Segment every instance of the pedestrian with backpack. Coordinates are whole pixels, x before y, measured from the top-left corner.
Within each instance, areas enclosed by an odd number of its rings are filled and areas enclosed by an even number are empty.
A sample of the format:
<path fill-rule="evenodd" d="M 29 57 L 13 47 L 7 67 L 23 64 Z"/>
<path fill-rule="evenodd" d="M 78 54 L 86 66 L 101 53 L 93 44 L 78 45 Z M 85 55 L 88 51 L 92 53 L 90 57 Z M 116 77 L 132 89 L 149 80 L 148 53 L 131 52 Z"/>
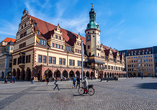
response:
<path fill-rule="evenodd" d="M 71 88 L 75 88 L 76 80 L 74 76 L 73 81 L 73 87 Z"/>

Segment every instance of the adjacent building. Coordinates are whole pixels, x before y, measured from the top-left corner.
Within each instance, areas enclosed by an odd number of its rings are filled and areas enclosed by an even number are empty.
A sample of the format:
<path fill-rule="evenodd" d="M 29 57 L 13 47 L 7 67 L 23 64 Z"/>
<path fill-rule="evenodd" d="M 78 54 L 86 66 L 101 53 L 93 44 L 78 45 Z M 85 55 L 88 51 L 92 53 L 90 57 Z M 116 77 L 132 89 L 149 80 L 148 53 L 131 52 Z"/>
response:
<path fill-rule="evenodd" d="M 8 38 L 8 37 L 4 39 L 0 44 L 0 78 L 2 78 L 7 77 L 5 76 L 11 77 L 11 71 L 12 63 L 12 59 L 13 47 L 14 49 L 13 45 L 16 39 L 10 38 Z"/>
<path fill-rule="evenodd" d="M 83 41 L 83 75 L 89 77 L 94 77 L 98 78 L 98 76 L 103 77 L 112 77 L 116 75 L 122 77 L 126 75 L 126 71 L 124 71 L 125 64 L 124 61 L 124 54 L 120 54 L 117 50 L 112 49 L 104 45 L 100 44 L 100 32 L 99 26 L 96 22 L 96 13 L 92 7 L 90 13 L 89 11 L 90 20 L 85 31 L 86 35 L 84 37 L 79 34 L 76 34 L 65 29 L 61 28 L 59 24 L 56 26 L 45 21 L 39 19 L 28 14 L 26 10 L 23 11 L 23 16 L 21 17 L 21 21 L 19 25 L 17 34 L 16 35 L 16 41 L 14 45 L 13 57 L 12 70 L 12 75 L 16 76 L 17 79 L 28 80 L 33 76 L 35 77 L 35 80 L 42 80 L 46 77 L 56 77 L 60 78 L 64 77 L 71 78 L 75 76 L 75 75 L 80 76 L 81 72 L 81 41 Z"/>
<path fill-rule="evenodd" d="M 153 47 L 142 48 L 136 49 L 126 50 L 120 51 L 120 53 L 124 53 L 125 54 L 126 66 L 127 75 L 130 76 L 140 76 L 138 77 L 143 76 L 155 76 L 157 72 L 157 60 L 156 62 L 157 56 L 157 47 L 155 46 Z"/>

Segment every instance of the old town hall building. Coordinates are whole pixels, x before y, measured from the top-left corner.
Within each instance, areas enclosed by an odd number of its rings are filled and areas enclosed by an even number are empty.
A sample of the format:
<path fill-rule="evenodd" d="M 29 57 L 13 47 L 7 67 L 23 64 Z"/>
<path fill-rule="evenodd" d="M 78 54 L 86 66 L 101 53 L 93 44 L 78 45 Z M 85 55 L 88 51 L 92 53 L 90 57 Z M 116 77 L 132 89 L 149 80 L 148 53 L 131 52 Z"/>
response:
<path fill-rule="evenodd" d="M 90 13 L 89 11 L 90 20 L 85 31 L 86 35 L 85 37 L 81 36 L 80 34 L 76 34 L 60 27 L 59 24 L 56 26 L 54 25 L 34 17 L 28 14 L 26 10 L 23 11 L 23 15 L 21 18 L 21 23 L 19 24 L 18 31 L 16 35 L 16 41 L 14 45 L 12 69 L 12 75 L 18 79 L 25 80 L 30 80 L 31 76 L 35 76 L 35 80 L 44 80 L 45 76 L 62 78 L 63 77 L 71 78 L 75 76 L 75 75 L 80 76 L 81 72 L 81 42 L 83 39 L 83 75 L 89 77 L 93 77 L 98 78 L 98 76 L 103 77 L 108 77 L 117 76 L 122 77 L 126 75 L 126 71 L 124 71 L 125 66 L 124 59 L 124 54 L 120 54 L 117 50 L 112 49 L 100 43 L 100 31 L 99 26 L 96 22 L 96 13 L 92 7 Z"/>

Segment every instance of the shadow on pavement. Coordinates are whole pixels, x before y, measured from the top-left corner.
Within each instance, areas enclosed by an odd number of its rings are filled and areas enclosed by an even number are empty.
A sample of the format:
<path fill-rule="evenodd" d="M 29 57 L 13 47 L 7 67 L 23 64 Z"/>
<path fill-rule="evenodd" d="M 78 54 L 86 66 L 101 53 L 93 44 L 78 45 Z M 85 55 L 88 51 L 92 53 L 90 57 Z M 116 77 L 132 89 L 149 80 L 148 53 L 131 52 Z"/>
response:
<path fill-rule="evenodd" d="M 157 89 L 157 83 L 144 83 L 137 85 L 138 88 L 143 89 Z"/>
<path fill-rule="evenodd" d="M 59 88 L 62 89 L 75 89 L 73 88 Z"/>

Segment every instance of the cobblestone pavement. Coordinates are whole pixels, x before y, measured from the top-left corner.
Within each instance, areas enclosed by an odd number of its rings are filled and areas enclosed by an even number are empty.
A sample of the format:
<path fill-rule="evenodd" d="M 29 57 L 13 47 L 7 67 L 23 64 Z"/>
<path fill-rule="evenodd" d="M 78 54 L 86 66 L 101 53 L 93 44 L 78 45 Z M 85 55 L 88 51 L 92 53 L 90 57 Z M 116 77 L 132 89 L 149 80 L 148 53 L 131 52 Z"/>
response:
<path fill-rule="evenodd" d="M 59 82 L 60 91 L 56 90 L 53 90 L 54 85 L 52 81 L 47 86 L 45 82 L 35 82 L 34 84 L 30 84 L 30 82 L 25 81 L 21 82 L 17 82 L 12 84 L 0 84 L 0 109 L 5 110 L 60 110 L 157 110 L 157 79 L 155 78 L 146 78 L 142 79 L 138 78 L 129 78 L 127 79 L 119 79 L 119 81 L 99 82 L 99 80 L 95 80 L 89 81 L 89 83 L 94 85 L 95 90 L 96 90 L 94 95 L 93 96 L 89 96 L 88 94 L 81 96 L 78 94 L 77 89 L 72 89 L 72 81 L 69 81 Z"/>

